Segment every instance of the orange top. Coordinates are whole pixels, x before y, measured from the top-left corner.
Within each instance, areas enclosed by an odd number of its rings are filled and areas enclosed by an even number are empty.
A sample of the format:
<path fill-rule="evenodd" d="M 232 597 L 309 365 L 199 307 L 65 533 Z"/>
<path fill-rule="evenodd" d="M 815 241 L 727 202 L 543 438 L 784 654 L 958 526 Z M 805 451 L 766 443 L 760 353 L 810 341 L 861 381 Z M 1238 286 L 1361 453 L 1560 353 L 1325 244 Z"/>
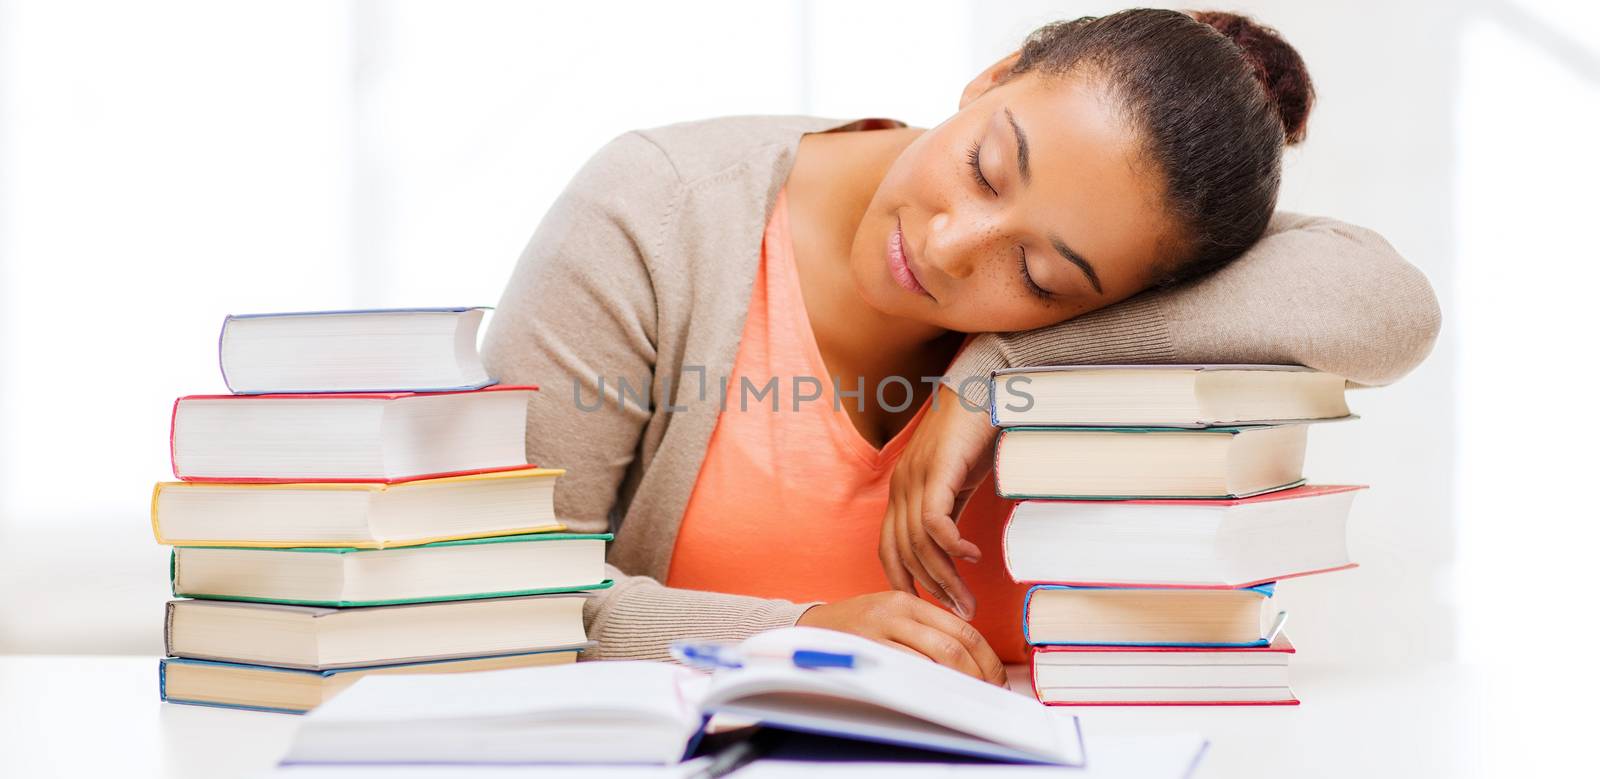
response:
<path fill-rule="evenodd" d="M 673 587 L 803 601 L 833 601 L 890 588 L 876 553 L 894 464 L 925 412 L 927 404 L 881 450 L 868 443 L 855 428 L 842 404 L 857 402 L 852 396 L 833 401 L 832 380 L 821 357 L 803 300 L 793 252 L 785 190 L 780 190 L 765 232 L 745 326 L 729 381 L 726 406 L 720 415 L 680 526 L 666 584 Z M 998 541 L 1010 503 L 994 496 L 992 483 L 986 481 L 961 517 L 962 532 L 984 552 L 979 565 L 956 564 L 978 599 L 977 626 L 1007 662 L 1025 661 L 1020 625 L 1023 588 L 1008 581 Z M 776 393 L 758 397 L 757 392 L 776 377 Z M 866 388 L 866 402 L 874 402 L 872 386 Z"/>

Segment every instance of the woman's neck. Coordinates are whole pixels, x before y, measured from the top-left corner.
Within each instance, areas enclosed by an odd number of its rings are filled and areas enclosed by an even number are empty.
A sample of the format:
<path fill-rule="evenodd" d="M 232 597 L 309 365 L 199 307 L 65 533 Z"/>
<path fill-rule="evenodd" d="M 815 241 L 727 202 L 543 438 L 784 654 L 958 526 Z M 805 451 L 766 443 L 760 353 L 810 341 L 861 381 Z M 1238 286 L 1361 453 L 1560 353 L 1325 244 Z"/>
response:
<path fill-rule="evenodd" d="M 875 367 L 901 369 L 921 367 L 916 363 L 936 363 L 934 371 L 943 368 L 940 355 L 928 354 L 930 348 L 949 341 L 950 331 L 922 322 L 888 315 L 868 305 L 857 292 L 850 269 L 850 254 L 855 234 L 883 177 L 903 149 L 925 130 L 916 127 L 888 130 L 809 134 L 802 137 L 786 186 L 791 226 L 806 305 L 819 347 L 843 363 L 842 367 L 876 374 Z M 888 361 L 913 364 L 884 365 L 883 357 L 892 355 L 925 356 L 920 359 Z"/>

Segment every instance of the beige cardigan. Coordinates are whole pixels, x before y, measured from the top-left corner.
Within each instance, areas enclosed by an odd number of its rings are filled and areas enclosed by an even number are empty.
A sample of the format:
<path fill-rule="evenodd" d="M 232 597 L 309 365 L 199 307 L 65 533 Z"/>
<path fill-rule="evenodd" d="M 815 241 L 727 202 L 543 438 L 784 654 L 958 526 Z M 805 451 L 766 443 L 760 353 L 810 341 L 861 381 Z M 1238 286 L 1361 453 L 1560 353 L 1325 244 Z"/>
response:
<path fill-rule="evenodd" d="M 717 378 L 729 374 L 739 344 L 767 218 L 803 133 L 899 125 L 879 120 L 847 123 L 812 117 L 728 117 L 622 134 L 594 155 L 546 214 L 513 272 L 486 338 L 489 373 L 505 383 L 537 383 L 545 389 L 530 404 L 526 442 L 530 462 L 569 469 L 556 492 L 557 514 L 575 530 L 617 533 L 608 556 L 617 585 L 590 602 L 584 615 L 595 658 L 660 658 L 677 638 L 736 639 L 796 621 L 806 604 L 664 588 L 680 521 L 718 415 Z M 1179 290 L 1150 293 L 1051 328 L 1014 335 L 983 335 L 973 340 L 951 367 L 952 380 L 1015 365 L 1149 362 L 1300 363 L 1368 385 L 1391 382 L 1418 364 L 1431 349 L 1440 322 L 1437 304 L 1426 279 L 1375 233 L 1337 221 L 1279 213 L 1260 242 L 1230 267 Z M 966 396 L 982 403 L 984 392 L 968 381 Z M 605 404 L 595 410 L 603 382 Z"/>

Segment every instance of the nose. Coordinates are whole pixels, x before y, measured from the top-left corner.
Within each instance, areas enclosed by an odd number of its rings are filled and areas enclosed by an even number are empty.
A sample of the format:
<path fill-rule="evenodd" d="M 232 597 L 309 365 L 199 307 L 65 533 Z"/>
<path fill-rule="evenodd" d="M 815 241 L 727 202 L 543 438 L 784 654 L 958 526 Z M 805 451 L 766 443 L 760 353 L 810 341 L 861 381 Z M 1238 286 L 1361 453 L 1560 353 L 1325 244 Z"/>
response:
<path fill-rule="evenodd" d="M 962 218 L 958 215 L 946 211 L 936 214 L 929 222 L 922 258 L 924 263 L 955 279 L 964 279 L 975 271 L 985 253 L 986 244 L 992 241 L 994 233 L 982 220 Z"/>

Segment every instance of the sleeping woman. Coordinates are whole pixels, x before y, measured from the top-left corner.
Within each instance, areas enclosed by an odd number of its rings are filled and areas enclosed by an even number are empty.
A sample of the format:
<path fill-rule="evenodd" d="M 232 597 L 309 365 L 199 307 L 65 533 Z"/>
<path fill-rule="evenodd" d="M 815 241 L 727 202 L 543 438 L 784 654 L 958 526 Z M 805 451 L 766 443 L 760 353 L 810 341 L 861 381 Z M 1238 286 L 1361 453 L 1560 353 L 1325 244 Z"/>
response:
<path fill-rule="evenodd" d="M 557 513 L 575 530 L 617 533 L 608 556 L 615 585 L 587 605 L 584 619 L 598 658 L 660 658 L 674 639 L 739 639 L 768 628 L 800 624 L 853 632 L 999 683 L 1004 662 L 1022 660 L 1018 593 L 1001 568 L 996 542 L 1006 506 L 983 480 L 990 445 L 986 379 L 994 368 L 1071 363 L 1298 363 L 1368 385 L 1392 382 L 1423 359 L 1437 334 L 1438 308 L 1426 280 L 1374 233 L 1332 220 L 1275 212 L 1283 147 L 1303 139 L 1314 92 L 1300 56 L 1273 31 L 1234 14 L 1133 10 L 1046 25 L 964 87 L 956 113 L 929 130 L 886 119 L 728 117 L 626 133 L 604 146 L 577 175 L 541 222 L 510 280 L 487 337 L 487 362 L 500 381 L 544 386 L 530 406 L 526 442 L 530 462 L 569 469 L 557 491 Z"/>

